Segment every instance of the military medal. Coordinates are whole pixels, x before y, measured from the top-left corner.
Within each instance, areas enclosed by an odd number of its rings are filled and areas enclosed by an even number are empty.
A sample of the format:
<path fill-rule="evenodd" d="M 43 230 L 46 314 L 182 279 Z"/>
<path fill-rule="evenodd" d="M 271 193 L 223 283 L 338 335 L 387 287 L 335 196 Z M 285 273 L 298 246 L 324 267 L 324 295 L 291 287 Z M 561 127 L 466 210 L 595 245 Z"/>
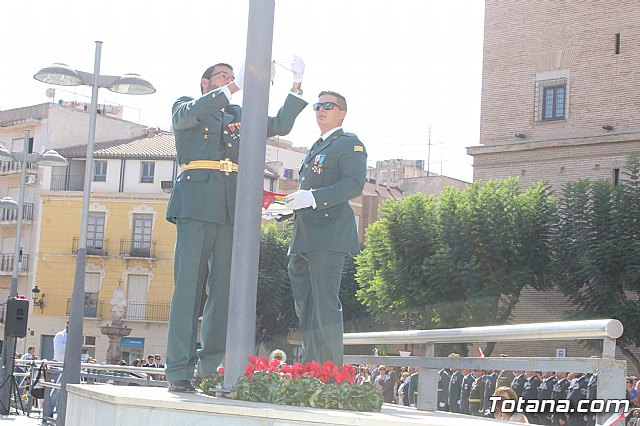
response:
<path fill-rule="evenodd" d="M 326 157 L 326 154 L 320 154 L 315 156 L 313 164 L 312 171 L 317 174 L 322 174 L 323 170 L 323 163 Z"/>

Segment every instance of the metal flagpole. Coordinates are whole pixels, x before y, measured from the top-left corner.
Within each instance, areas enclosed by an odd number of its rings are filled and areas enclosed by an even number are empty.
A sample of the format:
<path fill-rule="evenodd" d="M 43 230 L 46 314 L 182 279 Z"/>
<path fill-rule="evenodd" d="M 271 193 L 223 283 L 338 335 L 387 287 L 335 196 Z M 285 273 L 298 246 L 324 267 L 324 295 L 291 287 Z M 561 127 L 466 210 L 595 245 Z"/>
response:
<path fill-rule="evenodd" d="M 267 121 L 273 32 L 274 0 L 250 0 L 247 41 L 242 121 L 242 140 L 246 141 L 240 146 L 238 182 L 237 187 L 242 189 L 237 191 L 234 223 L 243 225 L 234 227 L 231 271 L 231 286 L 229 300 L 228 322 L 226 346 L 226 360 L 224 376 L 224 389 L 230 389 L 244 372 L 247 357 L 255 353 L 255 321 L 259 250 L 261 214 L 261 203 L 263 186 L 267 131 Z"/>

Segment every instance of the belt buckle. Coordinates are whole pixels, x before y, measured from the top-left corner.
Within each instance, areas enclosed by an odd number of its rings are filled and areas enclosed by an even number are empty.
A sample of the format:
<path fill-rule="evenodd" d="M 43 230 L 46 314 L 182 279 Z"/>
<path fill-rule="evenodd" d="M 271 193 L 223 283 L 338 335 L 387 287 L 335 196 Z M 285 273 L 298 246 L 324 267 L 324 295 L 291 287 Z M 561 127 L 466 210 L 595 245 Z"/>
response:
<path fill-rule="evenodd" d="M 227 175 L 233 171 L 233 162 L 228 158 L 223 159 L 225 160 L 220 160 L 220 171 L 224 172 L 226 176 Z"/>

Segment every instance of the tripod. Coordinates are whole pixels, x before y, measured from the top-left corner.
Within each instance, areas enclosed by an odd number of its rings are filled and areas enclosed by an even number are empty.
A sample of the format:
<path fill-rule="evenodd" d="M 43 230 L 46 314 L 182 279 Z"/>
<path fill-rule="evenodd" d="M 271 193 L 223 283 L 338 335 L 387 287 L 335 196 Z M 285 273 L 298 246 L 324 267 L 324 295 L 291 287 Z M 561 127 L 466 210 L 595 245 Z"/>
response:
<path fill-rule="evenodd" d="M 7 399 L 0 398 L 0 408 L 2 413 L 10 414 L 12 405 L 15 409 L 15 413 L 19 415 L 19 408 L 24 416 L 27 414 L 22 400 L 20 396 L 19 389 L 14 371 L 14 367 L 15 353 L 13 353 L 13 348 L 15 348 L 17 338 L 13 336 L 5 336 L 5 340 L 2 349 L 3 356 L 2 361 L 3 372 L 5 375 L 4 380 L 0 385 L 0 389 L 6 388 L 4 386 L 9 386 L 8 390 L 3 392 Z M 12 339 L 12 341 L 8 341 L 7 339 Z M 9 351 L 11 348 L 11 354 Z"/>

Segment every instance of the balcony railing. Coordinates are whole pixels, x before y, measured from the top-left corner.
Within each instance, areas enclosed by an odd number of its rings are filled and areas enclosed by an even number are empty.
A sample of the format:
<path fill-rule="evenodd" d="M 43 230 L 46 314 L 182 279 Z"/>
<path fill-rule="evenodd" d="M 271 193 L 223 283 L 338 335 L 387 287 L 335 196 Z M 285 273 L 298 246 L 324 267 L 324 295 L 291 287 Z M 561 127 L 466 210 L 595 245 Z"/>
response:
<path fill-rule="evenodd" d="M 125 319 L 130 320 L 163 321 L 169 321 L 170 303 L 149 302 L 127 302 Z"/>
<path fill-rule="evenodd" d="M 126 257 L 139 258 L 151 258 L 155 259 L 157 257 L 156 252 L 156 247 L 157 243 L 155 240 L 151 241 L 142 241 L 127 239 L 121 239 L 120 246 L 120 256 Z"/>
<path fill-rule="evenodd" d="M 0 254 L 0 272 L 7 273 L 13 272 L 13 264 L 15 256 L 14 254 Z M 18 268 L 18 272 L 27 272 L 29 269 L 29 255 L 24 254 L 19 257 Z"/>
<path fill-rule="evenodd" d="M 18 216 L 18 209 L 12 209 L 2 208 L 0 211 L 0 222 L 7 222 L 12 223 L 17 222 Z M 33 221 L 34 217 L 34 203 L 24 203 L 23 216 L 23 220 Z"/>
<path fill-rule="evenodd" d="M 55 175 L 51 177 L 51 183 L 50 190 L 75 191 L 83 191 L 84 187 L 84 175 Z"/>
<path fill-rule="evenodd" d="M 86 244 L 86 249 L 87 255 L 102 256 L 107 257 L 109 253 L 109 239 L 87 239 Z M 77 254 L 80 238 L 79 236 L 74 236 L 72 246 L 72 254 Z"/>
<path fill-rule="evenodd" d="M 86 318 L 93 318 L 102 319 L 103 317 L 104 301 L 100 300 L 97 301 L 85 299 L 84 305 L 83 316 Z M 71 311 L 71 298 L 67 299 L 66 315 L 69 316 Z"/>
<path fill-rule="evenodd" d="M 22 162 L 18 161 L 0 161 L 0 175 L 4 175 L 15 174 L 20 173 L 22 169 Z M 34 163 L 28 162 L 26 168 L 27 173 L 38 173 L 38 165 Z"/>

